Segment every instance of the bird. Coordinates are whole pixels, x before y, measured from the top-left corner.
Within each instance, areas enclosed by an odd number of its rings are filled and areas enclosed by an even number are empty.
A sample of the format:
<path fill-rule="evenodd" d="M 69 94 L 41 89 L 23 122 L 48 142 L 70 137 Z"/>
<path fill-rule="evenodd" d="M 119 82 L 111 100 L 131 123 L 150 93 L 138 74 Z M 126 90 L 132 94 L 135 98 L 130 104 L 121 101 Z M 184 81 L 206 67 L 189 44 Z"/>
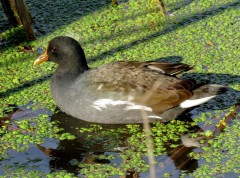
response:
<path fill-rule="evenodd" d="M 143 123 L 143 117 L 150 122 L 164 122 L 172 120 L 188 109 L 199 105 L 208 101 L 227 90 L 227 87 L 217 84 L 200 84 L 194 79 L 181 80 L 178 75 L 193 68 L 192 66 L 186 64 L 180 63 L 175 64 L 166 62 L 154 61 L 117 61 L 106 64 L 96 68 L 89 68 L 84 51 L 78 41 L 68 36 L 58 36 L 49 41 L 48 46 L 44 52 L 35 60 L 34 65 L 35 66 L 47 61 L 50 61 L 58 64 L 56 69 L 51 78 L 50 86 L 51 94 L 57 106 L 64 112 L 76 118 L 90 122 L 108 124 L 120 124 Z"/>

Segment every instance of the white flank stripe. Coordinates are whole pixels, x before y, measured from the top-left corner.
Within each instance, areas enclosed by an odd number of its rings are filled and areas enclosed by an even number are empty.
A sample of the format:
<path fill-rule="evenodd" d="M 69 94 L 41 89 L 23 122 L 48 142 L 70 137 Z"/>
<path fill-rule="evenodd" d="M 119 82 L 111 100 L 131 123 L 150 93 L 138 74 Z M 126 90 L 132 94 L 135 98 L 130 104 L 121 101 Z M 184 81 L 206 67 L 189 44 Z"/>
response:
<path fill-rule="evenodd" d="M 128 110 L 143 110 L 151 112 L 152 110 L 152 108 L 146 106 L 140 105 L 136 105 L 135 103 L 128 101 L 120 100 L 104 99 L 100 99 L 95 101 L 94 102 L 92 106 L 94 108 L 100 111 L 102 111 L 102 109 L 107 109 L 108 107 L 112 108 L 111 107 L 118 106 L 122 106 L 126 107 L 123 109 Z"/>
<path fill-rule="evenodd" d="M 148 65 L 150 66 L 146 66 L 150 69 L 155 70 L 160 72 L 164 74 L 165 72 L 165 71 L 161 69 L 151 65 Z"/>
<path fill-rule="evenodd" d="M 210 100 L 215 97 L 217 96 L 215 95 L 211 96 L 198 99 L 192 100 L 187 100 L 181 103 L 180 106 L 182 108 L 188 108 L 202 104 Z"/>
<path fill-rule="evenodd" d="M 164 119 L 162 117 L 158 116 L 148 116 L 148 118 L 153 119 Z"/>
<path fill-rule="evenodd" d="M 152 110 L 152 108 L 141 105 L 131 105 L 129 106 L 128 106 L 124 109 L 129 110 L 143 110 L 151 112 Z"/>

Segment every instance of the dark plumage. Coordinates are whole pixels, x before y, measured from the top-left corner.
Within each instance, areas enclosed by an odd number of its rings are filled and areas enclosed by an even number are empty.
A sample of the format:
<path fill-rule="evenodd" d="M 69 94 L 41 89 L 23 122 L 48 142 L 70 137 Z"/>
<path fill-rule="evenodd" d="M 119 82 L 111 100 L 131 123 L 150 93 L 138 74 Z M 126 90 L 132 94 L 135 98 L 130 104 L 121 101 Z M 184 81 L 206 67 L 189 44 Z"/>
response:
<path fill-rule="evenodd" d="M 47 50 L 36 60 L 34 64 L 39 64 L 46 60 L 56 62 L 58 66 L 51 80 L 51 92 L 54 99 L 61 110 L 75 117 L 88 121 L 102 123 L 142 123 L 143 111 L 151 122 L 158 120 L 166 121 L 176 117 L 188 108 L 198 105 L 207 101 L 214 97 L 226 87 L 219 85 L 205 85 L 199 87 L 193 79 L 181 81 L 176 75 L 191 69 L 190 65 L 184 64 L 173 64 L 162 62 L 157 62 L 153 61 L 147 62 L 133 62 L 128 61 L 116 62 L 104 65 L 98 68 L 90 69 L 87 64 L 84 52 L 77 41 L 69 37 L 63 36 L 59 36 L 50 41 Z"/>

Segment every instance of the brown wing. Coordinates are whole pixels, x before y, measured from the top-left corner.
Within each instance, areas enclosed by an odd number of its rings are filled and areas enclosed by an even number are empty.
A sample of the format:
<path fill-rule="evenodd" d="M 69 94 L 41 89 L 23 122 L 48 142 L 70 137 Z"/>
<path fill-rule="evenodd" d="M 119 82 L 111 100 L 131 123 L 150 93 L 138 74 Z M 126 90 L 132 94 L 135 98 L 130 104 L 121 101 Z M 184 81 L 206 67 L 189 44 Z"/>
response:
<path fill-rule="evenodd" d="M 181 73 L 182 71 L 191 69 L 191 67 L 185 64 L 174 64 L 155 62 L 117 62 L 115 63 L 111 63 L 97 69 L 93 72 L 95 83 L 100 86 L 100 92 L 107 92 L 112 91 L 121 92 L 127 97 L 125 98 L 130 98 L 130 101 L 146 106 L 151 107 L 155 113 L 161 114 L 168 109 L 173 108 L 192 96 L 192 90 L 196 87 L 196 82 L 193 80 L 189 80 L 181 81 L 174 77 L 168 75 L 173 75 Z"/>
<path fill-rule="evenodd" d="M 133 61 L 129 62 L 125 61 L 120 61 L 122 62 L 115 62 L 101 66 L 100 68 L 95 69 L 93 73 L 95 82 L 101 82 L 114 83 L 112 84 L 119 83 L 128 83 L 136 85 L 144 85 L 148 87 L 150 86 L 151 87 L 156 80 L 160 81 L 166 86 L 171 85 L 179 81 L 175 76 L 176 75 L 183 72 L 184 71 L 192 69 L 192 67 L 186 64 L 172 64 L 164 62 L 139 62 Z"/>
<path fill-rule="evenodd" d="M 186 64 L 181 63 L 175 64 L 168 63 L 164 62 L 160 62 L 152 61 L 154 62 L 149 62 L 145 63 L 145 65 L 144 66 L 153 70 L 159 71 L 163 71 L 165 74 L 172 75 L 176 75 L 185 71 L 191 70 L 193 67 Z"/>
<path fill-rule="evenodd" d="M 195 80 L 190 79 L 190 80 L 181 81 L 174 84 L 166 88 L 162 86 L 159 86 L 157 83 L 152 86 L 152 88 L 145 93 L 141 95 L 135 95 L 137 96 L 133 101 L 140 104 L 151 107 L 155 113 L 156 113 L 160 114 L 169 109 L 177 106 L 184 101 L 188 99 L 192 96 L 192 90 L 195 88 L 196 84 Z"/>
<path fill-rule="evenodd" d="M 174 64 L 165 62 L 151 61 L 142 62 L 134 61 L 122 61 L 120 62 L 119 62 L 108 64 L 110 66 L 112 65 L 117 66 L 123 68 L 121 67 L 128 68 L 136 68 L 139 70 L 146 70 L 146 69 L 159 72 L 165 74 L 172 75 L 176 75 L 185 71 L 191 70 L 193 67 L 186 64 L 180 63 Z"/>

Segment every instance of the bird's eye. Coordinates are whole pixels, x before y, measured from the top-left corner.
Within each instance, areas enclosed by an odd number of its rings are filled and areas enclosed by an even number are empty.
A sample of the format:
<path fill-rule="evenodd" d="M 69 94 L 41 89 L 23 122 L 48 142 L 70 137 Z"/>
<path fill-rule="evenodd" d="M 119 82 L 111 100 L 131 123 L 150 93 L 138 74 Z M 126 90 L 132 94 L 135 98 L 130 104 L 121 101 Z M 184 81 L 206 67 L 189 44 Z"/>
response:
<path fill-rule="evenodd" d="M 52 48 L 51 49 L 51 53 L 56 53 L 56 48 L 54 47 Z"/>

